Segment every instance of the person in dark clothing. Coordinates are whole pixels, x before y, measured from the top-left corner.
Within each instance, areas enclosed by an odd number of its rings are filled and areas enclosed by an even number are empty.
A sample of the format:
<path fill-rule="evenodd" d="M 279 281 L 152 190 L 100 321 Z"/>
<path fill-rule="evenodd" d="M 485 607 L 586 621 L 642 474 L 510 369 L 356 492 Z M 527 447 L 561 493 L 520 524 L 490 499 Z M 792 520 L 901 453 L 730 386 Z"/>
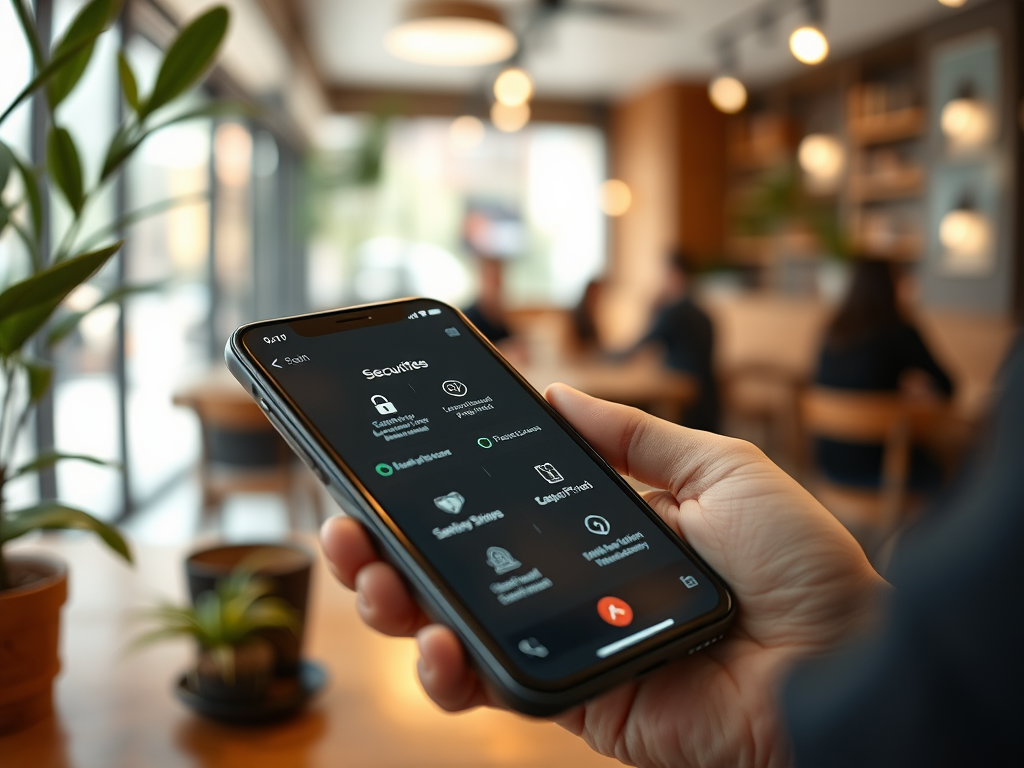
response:
<path fill-rule="evenodd" d="M 675 250 L 668 259 L 666 281 L 667 302 L 658 313 L 652 328 L 638 344 L 637 348 L 654 342 L 664 349 L 666 366 L 695 376 L 700 389 L 697 401 L 687 409 L 683 421 L 686 426 L 707 431 L 718 431 L 720 418 L 719 394 L 713 367 L 714 335 L 712 323 L 706 313 L 694 303 L 689 290 L 690 275 L 689 262 L 683 253 Z"/>
<path fill-rule="evenodd" d="M 575 352 L 579 354 L 598 353 L 601 349 L 601 342 L 597 320 L 598 311 L 604 284 L 602 279 L 594 279 L 589 281 L 579 302 L 572 311 L 571 316 L 572 328 L 574 339 Z"/>
<path fill-rule="evenodd" d="M 637 410 L 591 398 L 563 385 L 550 386 L 544 396 L 611 465 L 656 489 L 645 496 L 654 508 L 731 586 L 738 604 L 737 624 L 720 643 L 598 696 L 553 718 L 597 751 L 635 766 L 795 766 L 799 768 L 1007 768 L 1024 765 L 1020 725 L 1024 720 L 1024 615 L 1018 608 L 1024 514 L 1019 485 L 1024 468 L 1024 340 L 1019 339 L 1001 378 L 1001 393 L 986 441 L 945 501 L 904 536 L 885 579 L 871 565 L 851 534 L 806 491 L 748 443 L 672 425 Z M 355 519 L 338 516 L 326 522 L 320 538 L 336 578 L 359 593 L 360 616 L 379 632 L 418 639 L 420 680 L 427 694 L 446 711 L 500 705 L 472 668 L 455 632 L 428 619 L 393 568 L 380 560 L 367 533 Z"/>
<path fill-rule="evenodd" d="M 855 264 L 849 292 L 828 328 L 819 358 L 815 382 L 830 388 L 896 393 L 914 383 L 944 397 L 952 396 L 953 385 L 948 375 L 934 359 L 916 328 L 906 320 L 900 309 L 893 266 L 887 262 L 861 258 Z M 877 487 L 880 482 L 883 450 L 881 446 L 850 444 L 820 438 L 816 443 L 817 463 L 825 475 L 836 482 L 860 487 Z M 936 461 L 920 447 L 914 447 L 908 478 L 910 487 L 916 490 L 932 490 L 942 482 L 942 472 Z"/>
<path fill-rule="evenodd" d="M 503 300 L 502 296 L 504 263 L 497 258 L 478 257 L 480 282 L 477 300 L 462 311 L 466 316 L 483 334 L 492 343 L 497 345 L 509 338 L 511 333 L 506 324 Z"/>

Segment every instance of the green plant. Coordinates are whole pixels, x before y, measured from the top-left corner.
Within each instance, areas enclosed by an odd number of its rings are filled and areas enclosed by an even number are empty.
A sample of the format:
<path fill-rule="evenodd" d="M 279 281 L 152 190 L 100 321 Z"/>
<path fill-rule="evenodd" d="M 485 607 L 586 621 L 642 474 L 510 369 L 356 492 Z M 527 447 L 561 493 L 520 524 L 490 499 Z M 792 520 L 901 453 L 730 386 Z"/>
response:
<path fill-rule="evenodd" d="M 19 466 L 13 466 L 15 447 L 36 406 L 51 387 L 53 373 L 48 351 L 68 335 L 87 312 L 70 312 L 60 307 L 70 293 L 97 273 L 119 250 L 123 242 L 115 235 L 136 220 L 191 200 L 170 200 L 132 213 L 84 235 L 85 213 L 106 186 L 112 183 L 139 145 L 154 132 L 181 121 L 224 113 L 226 105 L 214 103 L 183 111 L 168 110 L 208 70 L 224 37 L 228 22 L 228 11 L 218 5 L 185 26 L 165 54 L 151 93 L 140 95 L 133 72 L 123 52 L 117 61 L 127 115 L 110 140 L 99 177 L 87 180 L 73 136 L 58 120 L 57 107 L 75 88 L 91 60 L 97 39 L 109 29 L 120 13 L 121 0 L 92 0 L 86 3 L 47 55 L 25 0 L 10 0 L 33 58 L 36 74 L 0 115 L 0 125 L 29 97 L 45 99 L 49 123 L 43 167 L 36 167 L 0 141 L 0 195 L 13 177 L 20 180 L 18 198 L 10 201 L 0 196 L 0 237 L 9 227 L 25 246 L 26 264 L 6 264 L 2 274 L 20 276 L 0 290 L 0 453 L 0 591 L 12 586 L 3 554 L 4 544 L 32 530 L 77 528 L 95 532 L 115 551 L 130 561 L 130 550 L 116 530 L 83 511 L 49 499 L 27 509 L 7 510 L 4 493 L 6 483 L 22 475 L 37 472 L 65 460 L 82 460 L 100 464 L 108 463 L 91 457 L 47 451 Z M 70 222 L 60 237 L 44 237 L 43 204 L 47 181 L 70 210 Z M 122 300 L 131 293 L 150 286 L 121 286 L 104 296 L 87 311 Z"/>
<path fill-rule="evenodd" d="M 788 225 L 800 224 L 813 234 L 824 253 L 837 258 L 848 258 L 851 254 L 851 246 L 848 238 L 844 232 L 834 204 L 827 200 L 816 199 L 805 191 L 798 167 L 792 163 L 766 170 L 755 182 L 736 212 L 734 223 L 737 232 L 744 235 L 765 236 L 777 234 Z"/>
<path fill-rule="evenodd" d="M 297 633 L 298 621 L 296 612 L 287 602 L 270 594 L 274 586 L 268 579 L 257 577 L 254 571 L 255 561 L 248 559 L 233 570 L 227 578 L 218 581 L 215 589 L 199 595 L 194 606 L 179 606 L 166 602 L 142 614 L 142 618 L 155 622 L 158 626 L 134 640 L 130 647 L 136 649 L 167 639 L 185 636 L 194 638 L 202 650 L 209 652 L 222 677 L 230 684 L 234 681 L 236 649 L 258 638 L 258 633 L 265 629 L 284 628 Z"/>

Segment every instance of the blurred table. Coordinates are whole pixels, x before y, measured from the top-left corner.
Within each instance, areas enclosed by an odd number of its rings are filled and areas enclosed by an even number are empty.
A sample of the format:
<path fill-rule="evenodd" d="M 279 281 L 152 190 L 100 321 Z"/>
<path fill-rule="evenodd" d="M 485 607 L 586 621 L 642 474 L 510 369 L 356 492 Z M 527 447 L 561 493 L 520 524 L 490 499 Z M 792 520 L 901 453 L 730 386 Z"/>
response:
<path fill-rule="evenodd" d="M 640 353 L 621 363 L 591 358 L 519 365 L 520 372 L 533 386 L 542 392 L 547 385 L 553 382 L 562 382 L 601 399 L 633 405 L 642 405 L 661 418 L 678 421 L 685 411 L 697 398 L 699 386 L 693 376 L 664 367 L 657 356 Z"/>
<path fill-rule="evenodd" d="M 415 677 L 415 642 L 380 637 L 358 622 L 353 595 L 337 585 L 320 560 L 314 566 L 306 655 L 324 664 L 331 677 L 327 688 L 300 717 L 280 725 L 251 728 L 231 727 L 200 719 L 176 701 L 171 687 L 194 653 L 186 640 L 125 655 L 125 644 L 139 629 L 131 613 L 162 595 L 184 600 L 183 559 L 190 547 L 135 546 L 136 566 L 130 569 L 90 538 L 52 538 L 16 547 L 55 554 L 70 563 L 70 595 L 62 619 L 62 671 L 56 686 L 55 716 L 22 732 L 0 738 L 0 764 L 5 768 L 267 768 L 463 766 L 608 767 L 620 764 L 592 753 L 583 742 L 553 724 L 486 709 L 454 716 L 440 711 L 423 696 Z M 319 552 L 312 537 L 300 541 Z"/>

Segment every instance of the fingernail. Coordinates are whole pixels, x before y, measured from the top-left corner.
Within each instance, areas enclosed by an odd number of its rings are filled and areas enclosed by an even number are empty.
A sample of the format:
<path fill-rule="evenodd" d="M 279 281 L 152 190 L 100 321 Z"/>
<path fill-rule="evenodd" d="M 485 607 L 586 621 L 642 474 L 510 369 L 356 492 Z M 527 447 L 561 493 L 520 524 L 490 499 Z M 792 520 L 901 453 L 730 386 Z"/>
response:
<path fill-rule="evenodd" d="M 420 672 L 421 677 L 426 674 L 430 674 L 432 670 L 432 666 L 425 653 L 424 633 L 422 631 L 415 636 L 420 657 L 417 663 L 419 674 Z"/>

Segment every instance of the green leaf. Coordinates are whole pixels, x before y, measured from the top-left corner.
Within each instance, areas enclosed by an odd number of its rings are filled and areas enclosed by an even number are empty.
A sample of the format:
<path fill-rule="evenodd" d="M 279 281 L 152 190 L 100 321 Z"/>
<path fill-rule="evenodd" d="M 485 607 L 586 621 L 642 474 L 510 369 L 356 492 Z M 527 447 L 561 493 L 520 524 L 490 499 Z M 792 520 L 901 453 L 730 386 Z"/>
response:
<path fill-rule="evenodd" d="M 0 116 L 0 125 L 4 122 L 11 113 L 35 91 L 50 81 L 62 68 L 66 64 L 87 47 L 91 46 L 95 38 L 80 41 L 64 52 L 52 58 L 25 87 L 17 95 Z"/>
<path fill-rule="evenodd" d="M 140 107 L 138 92 L 137 82 L 129 63 L 123 51 L 118 53 L 118 68 L 121 86 L 126 101 L 133 111 L 137 113 Z"/>
<path fill-rule="evenodd" d="M 75 288 L 94 274 L 116 253 L 124 242 L 120 241 L 114 244 L 58 263 L 24 280 L 9 286 L 0 296 L 0 321 L 22 312 L 37 308 L 54 300 L 60 302 Z"/>
<path fill-rule="evenodd" d="M 52 365 L 43 361 L 22 359 L 21 364 L 25 369 L 28 378 L 30 403 L 37 403 L 45 394 L 48 390 L 52 381 L 53 373 Z"/>
<path fill-rule="evenodd" d="M 15 159 L 10 149 L 0 140 L 0 193 L 2 193 L 6 186 L 10 172 L 15 165 Z"/>
<path fill-rule="evenodd" d="M 85 43 L 54 75 L 49 83 L 47 95 L 52 110 L 56 108 L 77 84 L 91 60 L 96 38 L 105 30 L 116 17 L 120 5 L 112 0 L 93 0 L 84 6 L 68 27 L 62 39 L 56 44 L 53 50 L 54 58 Z"/>
<path fill-rule="evenodd" d="M 59 301 L 54 301 L 14 315 L 0 322 L 0 357 L 6 357 L 18 351 L 44 324 L 59 304 Z"/>
<path fill-rule="evenodd" d="M 63 299 L 75 288 L 89 278 L 105 264 L 121 246 L 121 241 L 110 246 L 60 262 L 6 289 L 0 296 L 0 355 L 7 356 L 15 352 L 43 325 Z"/>
<path fill-rule="evenodd" d="M 123 125 L 117 132 L 112 140 L 107 152 L 99 180 L 104 181 L 127 159 L 148 136 L 166 127 L 193 119 L 237 115 L 258 114 L 254 108 L 237 102 L 214 102 L 183 112 L 144 130 Z"/>
<path fill-rule="evenodd" d="M 7 478 L 8 480 L 53 466 L 61 461 L 71 460 L 82 461 L 99 466 L 118 468 L 122 467 L 119 462 L 100 459 L 89 455 L 55 452 L 51 451 L 41 454 L 33 460 L 19 467 Z"/>
<path fill-rule="evenodd" d="M 159 281 L 151 283 L 128 286 L 122 286 L 112 291 L 102 298 L 88 310 L 76 312 L 71 312 L 59 318 L 49 329 L 46 342 L 49 347 L 58 343 L 68 336 L 77 326 L 83 317 L 102 306 L 113 303 L 119 303 L 131 295 L 160 290 L 166 286 L 166 281 Z"/>
<path fill-rule="evenodd" d="M 211 64 L 227 30 L 229 14 L 225 7 L 218 5 L 194 20 L 183 30 L 169 48 L 160 69 L 152 92 L 139 111 L 140 120 L 170 102 L 194 84 Z"/>
<path fill-rule="evenodd" d="M 47 161 L 50 174 L 76 214 L 80 214 L 84 201 L 84 194 L 81 163 L 73 139 L 67 130 L 54 125 L 50 129 L 47 139 Z"/>
<path fill-rule="evenodd" d="M 34 65 L 37 71 L 45 65 L 45 59 L 39 37 L 36 29 L 31 11 L 25 7 L 23 0 L 12 0 L 12 4 L 22 29 L 24 36 L 28 41 Z"/>
<path fill-rule="evenodd" d="M 35 530 L 74 529 L 90 531 L 96 533 L 108 546 L 130 563 L 133 559 L 127 544 L 116 529 L 85 512 L 56 502 L 45 502 L 36 506 L 9 514 L 0 532 L 0 545 Z"/>
<path fill-rule="evenodd" d="M 107 238 L 142 220 L 176 208 L 208 200 L 209 196 L 206 190 L 163 200 L 130 212 L 93 232 L 83 241 L 81 248 L 90 248 Z"/>
<path fill-rule="evenodd" d="M 21 176 L 29 206 L 34 234 L 38 237 L 42 229 L 42 200 L 37 177 L 33 169 L 19 160 L 13 152 L 11 154 Z"/>

